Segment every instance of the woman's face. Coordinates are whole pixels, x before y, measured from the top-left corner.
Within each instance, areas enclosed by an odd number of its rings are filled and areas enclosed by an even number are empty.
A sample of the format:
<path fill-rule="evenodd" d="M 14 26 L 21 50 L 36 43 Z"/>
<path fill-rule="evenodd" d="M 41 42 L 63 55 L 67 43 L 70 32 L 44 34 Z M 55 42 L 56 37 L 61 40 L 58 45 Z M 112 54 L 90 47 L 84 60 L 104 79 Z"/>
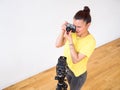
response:
<path fill-rule="evenodd" d="M 87 23 L 83 20 L 82 19 L 80 20 L 73 19 L 73 25 L 77 26 L 76 27 L 76 33 L 79 37 L 80 36 L 85 33 L 88 32 L 88 28 L 90 24 L 91 23 L 85 24 Z"/>

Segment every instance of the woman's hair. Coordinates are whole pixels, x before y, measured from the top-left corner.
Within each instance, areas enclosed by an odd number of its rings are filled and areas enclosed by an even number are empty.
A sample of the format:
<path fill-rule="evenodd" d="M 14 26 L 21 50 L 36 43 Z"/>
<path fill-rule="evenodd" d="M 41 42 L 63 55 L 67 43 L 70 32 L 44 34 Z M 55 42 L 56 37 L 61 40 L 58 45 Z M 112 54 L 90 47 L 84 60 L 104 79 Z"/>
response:
<path fill-rule="evenodd" d="M 87 24 L 91 22 L 91 19 L 90 10 L 88 6 L 85 6 L 83 10 L 78 11 L 74 16 L 74 19 L 78 19 L 81 20 L 81 19 L 85 21 Z"/>

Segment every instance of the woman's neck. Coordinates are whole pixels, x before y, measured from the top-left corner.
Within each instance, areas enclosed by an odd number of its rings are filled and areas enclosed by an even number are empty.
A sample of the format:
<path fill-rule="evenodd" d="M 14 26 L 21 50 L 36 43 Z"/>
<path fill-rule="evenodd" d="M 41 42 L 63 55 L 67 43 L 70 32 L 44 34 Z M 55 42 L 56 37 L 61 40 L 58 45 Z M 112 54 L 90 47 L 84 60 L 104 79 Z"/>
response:
<path fill-rule="evenodd" d="M 90 34 L 89 31 L 88 31 L 84 32 L 84 33 L 79 36 L 81 37 L 85 37 Z"/>

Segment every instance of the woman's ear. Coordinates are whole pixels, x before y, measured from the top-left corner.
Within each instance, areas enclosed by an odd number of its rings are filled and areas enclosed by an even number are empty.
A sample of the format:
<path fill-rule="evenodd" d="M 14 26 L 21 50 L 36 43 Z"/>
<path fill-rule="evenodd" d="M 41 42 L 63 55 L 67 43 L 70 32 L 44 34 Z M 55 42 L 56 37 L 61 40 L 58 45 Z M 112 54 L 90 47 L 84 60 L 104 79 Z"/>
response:
<path fill-rule="evenodd" d="M 90 23 L 88 23 L 87 26 L 87 28 L 92 24 Z"/>

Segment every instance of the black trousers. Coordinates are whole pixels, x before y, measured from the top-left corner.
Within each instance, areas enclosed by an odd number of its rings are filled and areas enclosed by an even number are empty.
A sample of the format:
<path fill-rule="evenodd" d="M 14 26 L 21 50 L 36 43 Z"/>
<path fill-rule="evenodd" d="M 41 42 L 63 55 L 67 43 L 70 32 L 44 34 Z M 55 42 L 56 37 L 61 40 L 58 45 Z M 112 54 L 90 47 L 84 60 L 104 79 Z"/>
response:
<path fill-rule="evenodd" d="M 69 68 L 66 76 L 70 87 L 70 90 L 80 90 L 84 83 L 85 83 L 87 76 L 87 71 L 81 75 L 77 77 L 76 77 L 70 69 Z"/>

